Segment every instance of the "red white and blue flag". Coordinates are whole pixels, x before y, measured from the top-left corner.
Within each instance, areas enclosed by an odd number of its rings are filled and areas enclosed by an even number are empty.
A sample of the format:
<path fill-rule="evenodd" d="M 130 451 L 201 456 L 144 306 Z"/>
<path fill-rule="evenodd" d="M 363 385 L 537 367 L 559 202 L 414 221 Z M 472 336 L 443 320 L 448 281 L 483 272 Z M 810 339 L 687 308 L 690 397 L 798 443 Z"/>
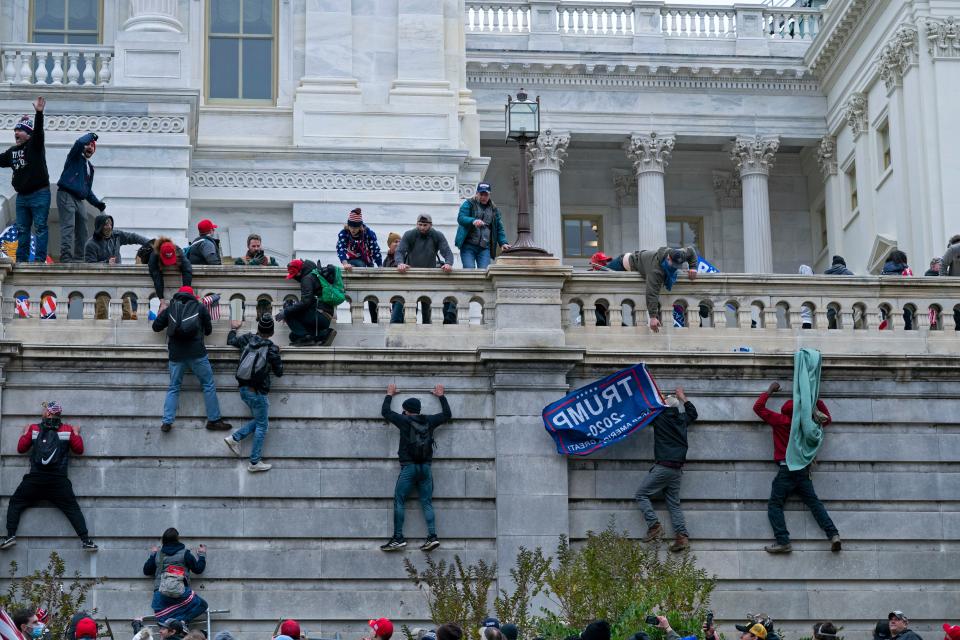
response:
<path fill-rule="evenodd" d="M 216 321 L 220 319 L 220 307 L 219 302 L 221 298 L 220 294 L 212 294 L 202 297 L 201 302 L 207 309 L 210 315 L 212 321 Z"/>
<path fill-rule="evenodd" d="M 41 320 L 52 319 L 56 319 L 57 300 L 55 296 L 51 294 L 42 296 L 41 303 L 40 318 Z"/>
<path fill-rule="evenodd" d="M 16 626 L 6 610 L 0 607 L 0 637 L 3 640 L 24 640 L 24 637 Z"/>
<path fill-rule="evenodd" d="M 23 295 L 15 297 L 15 307 L 17 316 L 23 318 L 30 318 L 30 305 L 28 297 L 29 296 Z"/>

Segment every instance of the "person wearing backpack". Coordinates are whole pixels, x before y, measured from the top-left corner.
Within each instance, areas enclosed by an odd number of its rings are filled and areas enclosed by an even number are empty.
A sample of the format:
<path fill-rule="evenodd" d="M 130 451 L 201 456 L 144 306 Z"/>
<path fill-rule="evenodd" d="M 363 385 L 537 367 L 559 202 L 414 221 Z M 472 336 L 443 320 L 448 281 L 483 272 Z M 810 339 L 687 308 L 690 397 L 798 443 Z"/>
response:
<path fill-rule="evenodd" d="M 275 317 L 275 321 L 285 321 L 291 330 L 290 346 L 309 346 L 315 344 L 326 347 L 332 344 L 337 332 L 330 327 L 337 306 L 346 299 L 340 269 L 334 265 L 328 265 L 322 268 L 310 260 L 293 259 L 287 264 L 288 274 L 285 279 L 296 279 L 300 284 L 301 291 L 299 301 L 287 303 Z"/>
<path fill-rule="evenodd" d="M 164 404 L 161 431 L 169 432 L 172 428 L 176 415 L 182 379 L 188 367 L 201 383 L 207 417 L 206 428 L 210 430 L 229 430 L 233 427 L 222 419 L 213 373 L 204 343 L 204 336 L 212 334 L 212 322 L 208 311 L 195 296 L 192 287 L 183 285 L 172 298 L 169 305 L 162 301 L 159 313 L 152 325 L 153 332 L 166 331 L 168 338 L 168 349 L 170 380 L 168 390 Z"/>
<path fill-rule="evenodd" d="M 65 514 L 82 542 L 82 549 L 89 551 L 97 551 L 98 547 L 90 537 L 84 517 L 67 474 L 70 453 L 82 456 L 84 449 L 79 427 L 66 424 L 61 421 L 62 407 L 57 401 L 44 402 L 41 423 L 28 425 L 20 437 L 17 446 L 18 453 L 30 453 L 30 471 L 26 474 L 10 499 L 7 512 L 7 536 L 0 544 L 0 549 L 8 549 L 16 544 L 16 534 L 22 512 L 43 500 L 47 500 Z"/>
<path fill-rule="evenodd" d="M 444 386 L 438 383 L 432 392 L 440 401 L 442 413 L 430 415 L 421 415 L 421 401 L 416 398 L 407 398 L 402 404 L 402 414 L 391 410 L 392 399 L 397 393 L 396 384 L 389 384 L 382 406 L 382 416 L 400 430 L 398 454 L 401 467 L 395 488 L 394 503 L 394 536 L 379 548 L 383 551 L 390 552 L 402 550 L 407 544 L 403 535 L 405 500 L 416 485 L 428 530 L 428 537 L 419 549 L 428 552 L 440 546 L 436 531 L 434 512 L 432 504 L 433 482 L 431 466 L 433 451 L 435 444 L 433 436 L 435 429 L 452 418 L 450 407 L 444 393 Z"/>
<path fill-rule="evenodd" d="M 210 219 L 203 219 L 198 224 L 198 231 L 200 235 L 191 242 L 187 251 L 187 257 L 193 265 L 223 265 L 220 241 L 215 235 L 215 231 L 218 227 Z"/>
<path fill-rule="evenodd" d="M 152 546 L 150 555 L 143 566 L 143 574 L 154 578 L 152 605 L 156 619 L 165 621 L 176 620 L 187 622 L 206 612 L 208 605 L 190 586 L 190 573 L 202 574 L 206 565 L 206 546 L 200 543 L 195 555 L 179 541 L 179 531 L 171 526 L 162 534 L 162 547 Z"/>
<path fill-rule="evenodd" d="M 252 420 L 224 439 L 227 446 L 237 457 L 241 457 L 241 441 L 252 433 L 254 437 L 249 466 L 246 469 L 250 472 L 261 472 L 270 470 L 273 466 L 263 462 L 261 457 L 264 440 L 269 427 L 269 402 L 267 396 L 270 389 L 270 373 L 282 378 L 283 370 L 279 347 L 270 340 L 274 333 L 274 321 L 270 314 L 266 313 L 262 315 L 258 321 L 256 334 L 250 332 L 237 337 L 237 331 L 242 325 L 242 321 L 231 321 L 231 329 L 227 338 L 227 344 L 241 350 L 240 360 L 235 376 L 238 382 L 241 397 L 250 409 L 253 416 Z"/>

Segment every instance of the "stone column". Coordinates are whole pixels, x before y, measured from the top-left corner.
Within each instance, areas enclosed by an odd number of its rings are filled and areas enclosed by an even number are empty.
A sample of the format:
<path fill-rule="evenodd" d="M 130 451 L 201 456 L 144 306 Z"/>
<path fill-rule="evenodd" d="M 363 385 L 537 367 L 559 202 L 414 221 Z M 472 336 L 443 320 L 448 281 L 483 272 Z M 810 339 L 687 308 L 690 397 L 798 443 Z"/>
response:
<path fill-rule="evenodd" d="M 177 0 L 130 0 L 130 16 L 121 29 L 125 31 L 165 31 L 179 33 L 183 31 L 182 23 L 177 19 Z"/>
<path fill-rule="evenodd" d="M 528 154 L 533 181 L 533 236 L 536 244 L 558 258 L 563 257 L 561 207 L 560 202 L 560 169 L 567 155 L 567 150 L 570 140 L 570 134 L 547 130 L 529 147 Z"/>
<path fill-rule="evenodd" d="M 734 144 L 731 157 L 741 174 L 743 199 L 744 263 L 744 271 L 748 273 L 771 273 L 773 269 L 772 242 L 768 182 L 769 172 L 773 165 L 775 154 L 779 146 L 779 136 L 738 136 Z"/>
<path fill-rule="evenodd" d="M 637 182 L 639 230 L 638 249 L 655 249 L 666 245 L 666 219 L 664 185 L 664 172 L 673 150 L 675 142 L 675 136 L 660 136 L 654 132 L 647 135 L 633 134 L 627 144 L 627 155 L 633 161 Z"/>

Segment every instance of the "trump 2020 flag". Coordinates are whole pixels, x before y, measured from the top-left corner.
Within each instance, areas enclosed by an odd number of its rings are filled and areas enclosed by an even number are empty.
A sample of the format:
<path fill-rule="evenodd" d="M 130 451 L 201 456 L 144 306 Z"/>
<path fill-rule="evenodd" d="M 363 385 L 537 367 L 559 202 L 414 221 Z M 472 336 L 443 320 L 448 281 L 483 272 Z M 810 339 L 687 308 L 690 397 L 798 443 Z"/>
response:
<path fill-rule="evenodd" d="M 666 407 L 660 392 L 644 365 L 640 363 L 575 390 L 543 409 L 542 416 L 545 428 L 554 439 L 559 454 L 585 456 L 619 441 L 647 425 Z"/>
<path fill-rule="evenodd" d="M 702 257 L 702 256 L 698 258 L 698 273 L 720 273 L 719 269 Z"/>

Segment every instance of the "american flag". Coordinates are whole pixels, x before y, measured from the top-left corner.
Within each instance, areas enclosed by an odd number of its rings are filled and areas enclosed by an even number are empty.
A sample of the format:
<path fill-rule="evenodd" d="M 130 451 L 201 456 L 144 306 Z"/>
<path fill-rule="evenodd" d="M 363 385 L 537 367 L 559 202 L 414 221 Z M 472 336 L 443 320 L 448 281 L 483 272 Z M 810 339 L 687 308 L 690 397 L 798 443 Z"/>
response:
<path fill-rule="evenodd" d="M 40 319 L 56 319 L 56 311 L 57 307 L 56 296 L 47 294 L 41 298 L 41 306 Z"/>
<path fill-rule="evenodd" d="M 21 295 L 16 297 L 15 301 L 16 313 L 21 318 L 30 318 L 30 306 L 28 296 Z"/>
<path fill-rule="evenodd" d="M 216 321 L 220 319 L 220 307 L 219 302 L 221 297 L 220 294 L 212 294 L 202 297 L 201 302 L 207 309 L 210 315 L 212 321 Z"/>
<path fill-rule="evenodd" d="M 679 304 L 675 304 L 673 307 L 673 312 L 672 312 L 674 327 L 679 328 L 683 328 L 685 325 L 685 310 L 683 306 Z"/>
<path fill-rule="evenodd" d="M 24 640 L 23 636 L 5 609 L 0 608 L 0 637 L 3 640 Z"/>

